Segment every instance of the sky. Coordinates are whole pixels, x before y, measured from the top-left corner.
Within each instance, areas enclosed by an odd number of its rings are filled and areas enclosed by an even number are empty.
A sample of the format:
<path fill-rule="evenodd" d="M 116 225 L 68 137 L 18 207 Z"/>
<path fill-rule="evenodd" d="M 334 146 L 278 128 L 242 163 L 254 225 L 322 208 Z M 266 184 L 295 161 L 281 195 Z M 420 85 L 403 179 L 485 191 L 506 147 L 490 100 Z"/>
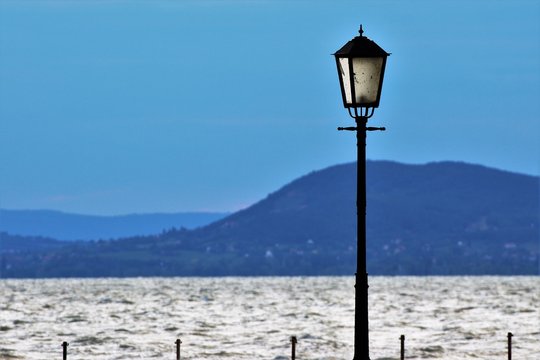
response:
<path fill-rule="evenodd" d="M 361 23 L 367 35 L 389 53 L 380 106 L 370 120 L 371 126 L 385 126 L 388 131 L 369 133 L 367 158 L 412 163 L 452 160 L 473 163 L 531 175 L 540 175 L 540 1 L 464 0 L 357 1 L 323 0 L 72 1 L 58 0 L 21 1 L 1 0 L 0 5 L 0 207 L 8 209 L 49 209 L 95 215 L 193 211 L 234 211 L 245 208 L 298 177 L 335 164 L 356 161 L 355 133 L 336 131 L 336 127 L 354 125 L 342 104 L 333 53 L 357 34 Z"/>

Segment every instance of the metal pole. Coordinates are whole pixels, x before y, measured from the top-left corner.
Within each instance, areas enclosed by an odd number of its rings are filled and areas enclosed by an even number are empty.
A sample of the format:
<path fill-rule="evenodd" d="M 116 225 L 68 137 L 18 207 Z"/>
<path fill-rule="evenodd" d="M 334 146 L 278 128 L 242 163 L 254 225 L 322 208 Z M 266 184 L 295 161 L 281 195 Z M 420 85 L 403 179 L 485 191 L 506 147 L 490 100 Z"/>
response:
<path fill-rule="evenodd" d="M 508 360 L 512 360 L 512 340 L 513 334 L 510 332 L 509 331 L 507 335 L 508 339 Z"/>
<path fill-rule="evenodd" d="M 62 344 L 63 350 L 63 360 L 66 360 L 67 358 L 67 346 L 69 345 L 68 343 L 64 341 Z"/>
<path fill-rule="evenodd" d="M 404 360 L 405 356 L 405 337 L 406 336 L 402 335 L 400 337 L 401 346 L 400 359 L 403 360 Z"/>
<path fill-rule="evenodd" d="M 296 352 L 296 348 L 297 338 L 294 336 L 292 336 L 290 340 L 291 342 L 291 360 L 295 360 Z"/>
<path fill-rule="evenodd" d="M 357 243 L 357 267 L 355 277 L 355 325 L 354 356 L 353 360 L 369 360 L 369 331 L 368 308 L 368 280 L 366 256 L 366 145 L 367 123 L 367 117 L 360 116 L 355 118 L 356 122 L 357 142 Z"/>
<path fill-rule="evenodd" d="M 180 347 L 181 343 L 182 343 L 180 339 L 177 339 L 175 343 L 176 345 L 176 359 L 179 360 L 181 359 L 180 354 Z"/>

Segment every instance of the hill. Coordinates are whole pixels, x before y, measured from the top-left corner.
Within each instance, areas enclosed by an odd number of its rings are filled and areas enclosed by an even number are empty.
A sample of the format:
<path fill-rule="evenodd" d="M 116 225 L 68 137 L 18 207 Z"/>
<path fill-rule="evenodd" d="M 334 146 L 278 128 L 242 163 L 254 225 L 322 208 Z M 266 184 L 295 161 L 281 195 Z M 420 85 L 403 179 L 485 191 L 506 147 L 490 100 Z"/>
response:
<path fill-rule="evenodd" d="M 311 173 L 294 181 L 250 207 L 204 227 L 193 230 L 171 230 L 155 236 L 137 237 L 121 240 L 80 243 L 37 254 L 29 252 L 4 253 L 4 263 L 9 265 L 3 276 L 18 277 L 52 276 L 241 275 L 288 275 L 353 274 L 355 270 L 356 236 L 355 183 L 356 163 L 335 166 Z M 422 165 L 408 165 L 384 161 L 370 161 L 367 166 L 368 196 L 368 271 L 372 274 L 539 274 L 539 234 L 540 210 L 539 178 L 463 163 L 445 162 Z"/>
<path fill-rule="evenodd" d="M 74 214 L 48 210 L 14 210 L 0 209 L 0 231 L 21 236 L 40 236 L 69 241 L 78 240 L 89 240 L 123 238 L 132 236 L 157 234 L 166 229 L 177 228 L 183 228 L 192 229 L 209 224 L 224 217 L 229 214 L 223 213 L 195 212 L 173 213 L 136 214 L 115 216 L 101 216 Z"/>

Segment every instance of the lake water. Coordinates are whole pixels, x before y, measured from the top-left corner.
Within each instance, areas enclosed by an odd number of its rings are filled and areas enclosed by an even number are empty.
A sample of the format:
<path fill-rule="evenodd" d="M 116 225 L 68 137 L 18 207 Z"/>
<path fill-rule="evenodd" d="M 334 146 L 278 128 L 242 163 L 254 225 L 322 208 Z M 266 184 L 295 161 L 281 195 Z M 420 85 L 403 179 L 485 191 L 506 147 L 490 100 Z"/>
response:
<path fill-rule="evenodd" d="M 0 280 L 0 359 L 62 359 L 62 341 L 69 342 L 67 359 L 176 359 L 174 342 L 179 337 L 182 341 L 182 359 L 203 359 L 268 360 L 288 359 L 290 355 L 290 335 L 298 336 L 297 360 L 352 359 L 354 311 L 353 277 L 260 277 L 256 278 L 146 278 L 110 279 Z M 507 359 L 507 332 L 513 332 L 513 358 L 521 360 L 540 360 L 540 277 L 370 277 L 370 359 L 399 359 L 400 334 L 406 335 L 406 358 L 461 359 Z"/>

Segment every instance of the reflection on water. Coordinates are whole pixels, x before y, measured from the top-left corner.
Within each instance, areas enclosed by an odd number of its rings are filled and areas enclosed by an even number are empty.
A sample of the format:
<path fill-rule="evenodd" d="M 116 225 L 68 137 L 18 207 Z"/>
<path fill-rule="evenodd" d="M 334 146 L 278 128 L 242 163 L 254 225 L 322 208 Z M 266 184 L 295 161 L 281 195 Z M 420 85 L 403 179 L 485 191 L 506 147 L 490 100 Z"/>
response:
<path fill-rule="evenodd" d="M 354 316 L 353 279 L 348 277 L 268 278 L 142 278 L 118 279 L 0 280 L 0 359 L 60 359 L 62 341 L 69 342 L 68 359 L 175 359 L 175 339 L 182 338 L 182 359 L 287 359 L 290 354 L 289 336 L 297 335 L 297 358 L 301 360 L 351 359 Z M 406 334 L 406 358 L 453 359 L 506 359 L 506 335 L 510 330 L 514 335 L 513 357 L 522 360 L 540 360 L 540 277 L 370 277 L 370 359 L 399 359 L 399 335 Z"/>

